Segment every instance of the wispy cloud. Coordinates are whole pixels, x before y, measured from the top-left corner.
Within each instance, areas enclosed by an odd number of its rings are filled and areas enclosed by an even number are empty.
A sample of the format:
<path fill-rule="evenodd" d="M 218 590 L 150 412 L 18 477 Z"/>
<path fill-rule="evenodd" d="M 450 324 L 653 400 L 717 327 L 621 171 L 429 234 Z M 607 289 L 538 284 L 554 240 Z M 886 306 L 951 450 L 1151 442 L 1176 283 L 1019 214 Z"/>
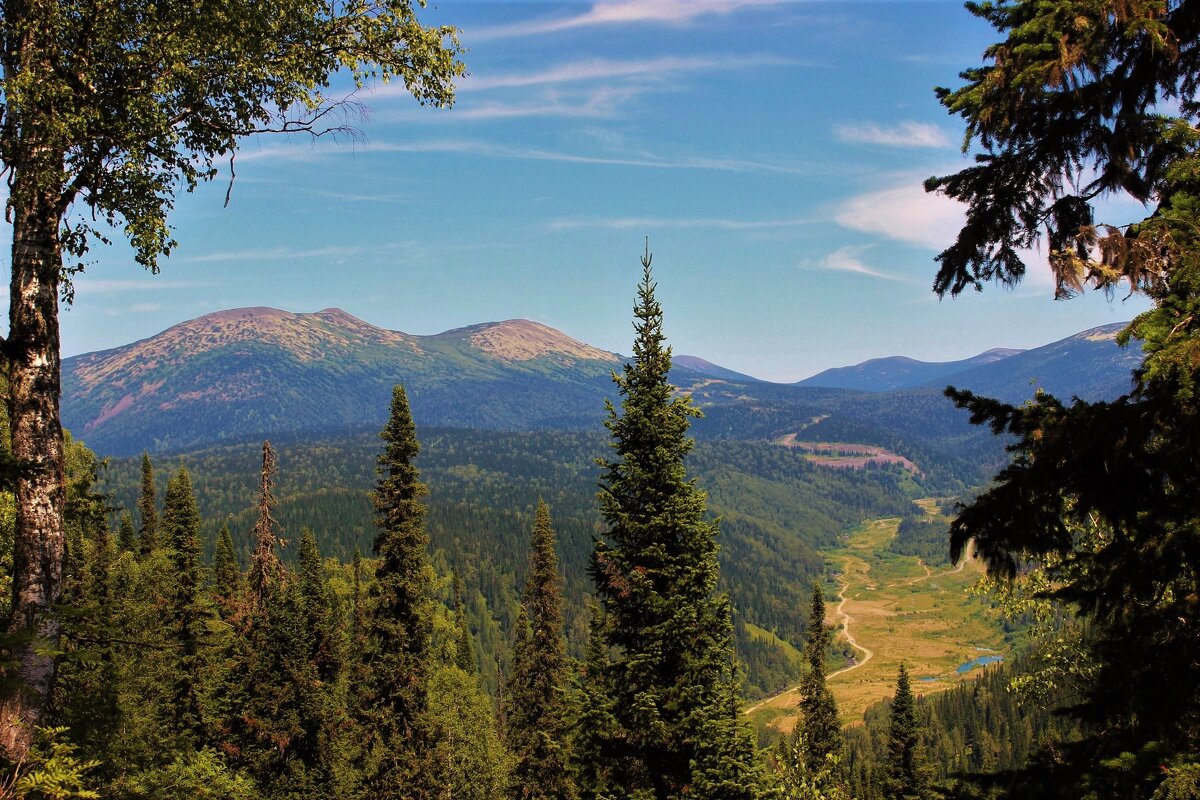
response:
<path fill-rule="evenodd" d="M 799 63 L 794 60 L 770 55 L 692 57 L 666 56 L 652 59 L 632 60 L 590 59 L 554 65 L 534 71 L 465 78 L 457 89 L 461 92 L 486 91 L 501 89 L 613 80 L 620 78 L 639 78 L 660 80 L 671 74 L 712 70 L 724 70 Z"/>
<path fill-rule="evenodd" d="M 644 24 L 686 24 L 707 16 L 727 16 L 745 9 L 780 5 L 787 0 L 614 0 L 592 4 L 590 9 L 582 13 L 552 17 L 544 17 L 511 24 L 463 31 L 463 39 L 468 45 L 474 41 L 530 36 L 588 27 L 637 23 Z"/>
<path fill-rule="evenodd" d="M 591 155 L 533 148 L 515 147 L 468 139 L 446 139 L 379 145 L 373 145 L 371 149 L 382 152 L 431 153 L 455 153 L 488 157 L 586 164 L 641 167 L 661 169 L 693 169 L 735 172 L 749 172 L 803 174 L 809 171 L 803 165 L 783 164 L 716 156 L 687 156 L 665 157 L 644 153 L 628 156 Z"/>
<path fill-rule="evenodd" d="M 808 174 L 815 170 L 812 164 L 770 162 L 719 156 L 684 155 L 680 156 L 663 156 L 646 152 L 629 151 L 627 155 L 586 154 L 499 144 L 475 139 L 446 138 L 403 142 L 365 142 L 351 148 L 327 147 L 316 150 L 312 148 L 280 147 L 260 150 L 257 157 L 285 163 L 294 161 L 309 162 L 339 156 L 361 156 L 392 153 L 448 153 L 506 159 L 652 168 L 657 169 L 690 169 L 745 173 Z"/>
<path fill-rule="evenodd" d="M 860 257 L 862 253 L 870 249 L 870 245 L 845 246 L 831 253 L 818 263 L 819 268 L 830 271 L 847 272 L 890 281 L 903 281 L 900 277 L 881 272 L 865 264 Z"/>
<path fill-rule="evenodd" d="M 343 245 L 331 245 L 314 248 L 293 248 L 282 246 L 231 251 L 222 251 L 191 257 L 188 261 L 202 263 L 225 262 L 243 262 L 342 258 L 362 254 L 414 249 L 417 245 L 411 242 L 394 242 L 373 246 Z"/>
<path fill-rule="evenodd" d="M 148 274 L 142 279 L 96 279 L 80 276 L 75 279 L 75 283 L 80 293 L 108 294 L 128 291 L 149 292 L 186 290 L 211 287 L 214 283 L 205 281 L 175 280 Z"/>
<path fill-rule="evenodd" d="M 698 228 L 732 230 L 755 230 L 781 228 L 788 228 L 811 224 L 817 221 L 811 218 L 794 218 L 763 220 L 745 220 L 726 218 L 648 218 L 628 217 L 626 218 L 564 218 L 550 221 L 546 226 L 548 230 L 568 230 L 594 228 L 623 230 L 628 229 L 639 229 L 650 230 L 670 228 Z"/>
<path fill-rule="evenodd" d="M 709 71 L 729 72 L 734 70 L 799 64 L 796 60 L 765 54 L 755 55 L 688 57 L 673 56 L 636 60 L 591 59 L 553 65 L 530 71 L 465 78 L 458 87 L 459 101 L 450 113 L 435 113 L 407 104 L 388 112 L 390 118 L 400 118 L 407 122 L 444 123 L 526 117 L 613 118 L 632 100 L 646 93 L 678 90 L 688 74 Z M 375 96 L 384 98 L 407 92 L 402 85 L 389 84 L 375 91 Z M 501 98 L 483 101 L 477 97 L 482 94 L 500 94 Z"/>
<path fill-rule="evenodd" d="M 910 121 L 903 121 L 893 126 L 885 127 L 875 123 L 862 123 L 837 125 L 834 130 L 837 137 L 843 141 L 906 148 L 940 148 L 950 146 L 950 140 L 942 129 L 935 125 Z"/>

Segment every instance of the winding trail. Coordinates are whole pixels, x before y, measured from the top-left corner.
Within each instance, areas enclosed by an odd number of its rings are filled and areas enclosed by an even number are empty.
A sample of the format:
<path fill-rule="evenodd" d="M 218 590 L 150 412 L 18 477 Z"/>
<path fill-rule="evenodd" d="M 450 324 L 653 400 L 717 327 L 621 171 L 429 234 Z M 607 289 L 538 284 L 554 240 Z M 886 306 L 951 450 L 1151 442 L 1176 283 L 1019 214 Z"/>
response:
<path fill-rule="evenodd" d="M 862 653 L 862 658 L 854 663 L 827 675 L 826 679 L 849 672 L 864 665 L 873 658 L 875 652 L 858 643 L 851 631 L 850 624 L 854 619 L 844 610 L 847 599 L 846 594 L 849 584 L 843 581 L 840 585 L 839 597 L 840 601 L 836 609 L 837 616 L 841 619 L 843 632 L 847 643 Z"/>

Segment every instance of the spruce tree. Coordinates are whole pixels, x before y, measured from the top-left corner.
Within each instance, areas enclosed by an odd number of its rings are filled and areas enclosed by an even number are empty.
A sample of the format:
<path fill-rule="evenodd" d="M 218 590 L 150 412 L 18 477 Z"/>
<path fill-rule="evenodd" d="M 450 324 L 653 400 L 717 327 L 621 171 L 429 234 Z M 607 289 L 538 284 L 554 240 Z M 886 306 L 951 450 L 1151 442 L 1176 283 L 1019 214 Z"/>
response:
<path fill-rule="evenodd" d="M 277 550 L 285 544 L 278 532 L 278 524 L 273 515 L 276 502 L 273 494 L 276 459 L 269 441 L 264 440 L 257 521 L 252 532 L 253 548 L 248 580 L 251 604 L 260 607 L 268 603 L 275 588 L 283 580 L 283 569 Z"/>
<path fill-rule="evenodd" d="M 171 703 L 166 725 L 181 746 L 196 747 L 204 741 L 204 729 L 201 708 L 202 674 L 203 662 L 201 650 L 204 620 L 204 611 L 200 596 L 202 583 L 201 566 L 200 517 L 189 474 L 182 465 L 178 473 L 168 481 L 163 510 L 162 528 L 172 567 L 170 609 L 175 652 L 174 674 L 171 683 Z M 143 468 L 149 462 L 143 459 Z"/>
<path fill-rule="evenodd" d="M 217 538 L 213 563 L 214 582 L 215 593 L 224 613 L 228 614 L 232 612 L 241 591 L 242 575 L 228 524 L 223 524 Z"/>
<path fill-rule="evenodd" d="M 145 557 L 158 546 L 158 523 L 156 489 L 152 464 L 147 452 L 143 452 L 141 467 L 141 491 L 137 505 L 140 518 L 139 539 L 139 553 Z"/>
<path fill-rule="evenodd" d="M 456 650 L 456 664 L 469 675 L 474 675 L 479 671 L 472 643 L 470 628 L 466 617 L 465 600 L 464 596 L 465 592 L 460 574 L 456 571 L 453 577 L 453 587 L 455 614 L 455 618 L 459 634 Z"/>
<path fill-rule="evenodd" d="M 512 796 L 520 800 L 571 800 L 578 795 L 568 769 L 571 758 L 568 739 L 568 712 L 566 707 L 567 661 L 563 629 L 562 579 L 559 574 L 555 534 L 551 526 L 549 507 L 539 500 L 531 542 L 529 571 L 525 584 L 513 660 L 513 673 L 509 683 L 506 714 L 510 747 L 516 760 L 511 776 Z"/>
<path fill-rule="evenodd" d="M 426 485 L 421 482 L 414 461 L 420 450 L 405 390 L 398 384 L 393 391 L 389 419 L 379 437 L 386 443 L 377 465 L 378 480 L 373 494 L 378 532 L 373 546 L 379 561 L 370 593 L 365 629 L 365 658 L 361 713 L 364 767 L 363 796 L 383 800 L 426 797 L 428 793 L 422 773 L 422 753 L 427 745 L 423 732 L 430 659 L 432 628 L 431 571 L 426 551 L 428 541 L 424 527 Z"/>
<path fill-rule="evenodd" d="M 133 552 L 138 549 L 137 538 L 132 516 L 127 510 L 121 514 L 119 523 L 117 544 L 119 553 L 129 552 Z"/>
<path fill-rule="evenodd" d="M 802 734 L 802 754 L 809 774 L 816 774 L 826 767 L 828 756 L 840 757 L 843 749 L 843 740 L 836 701 L 826 683 L 826 653 L 831 641 L 831 632 L 825 622 L 826 612 L 823 594 L 819 583 L 814 583 L 812 595 L 805 650 L 809 668 L 801 684 L 801 721 L 797 728 L 798 737 Z"/>
<path fill-rule="evenodd" d="M 891 800 L 921 800 L 928 796 L 927 775 L 919 750 L 919 728 L 916 716 L 914 697 L 912 693 L 906 666 L 902 663 L 899 669 L 895 694 L 891 710 L 887 760 L 884 779 L 884 795 Z"/>
<path fill-rule="evenodd" d="M 737 722 L 731 612 L 727 596 L 718 593 L 717 524 L 707 518 L 706 495 L 687 477 L 684 460 L 694 443 L 688 435 L 690 419 L 700 414 L 686 397 L 676 395 L 668 379 L 672 351 L 666 346 L 647 247 L 638 293 L 633 358 L 614 379 L 622 397 L 620 414 L 610 402 L 606 426 L 613 436 L 614 458 L 603 461 L 599 500 L 608 531 L 594 549 L 591 573 L 607 616 L 606 641 L 614 655 L 608 667 L 616 727 L 600 754 L 614 774 L 612 784 L 629 796 L 663 799 L 685 796 L 737 800 L 759 795 L 759 766 L 747 733 Z"/>
<path fill-rule="evenodd" d="M 343 672 L 345 645 L 335 599 L 329 587 L 317 540 L 312 530 L 305 528 L 301 534 L 299 550 L 299 599 L 306 637 L 308 668 L 303 673 L 312 679 L 300 688 L 299 724 L 302 734 L 294 749 L 297 756 L 306 764 L 311 786 L 318 796 L 334 796 L 334 779 L 340 756 L 339 736 L 345 725 Z"/>

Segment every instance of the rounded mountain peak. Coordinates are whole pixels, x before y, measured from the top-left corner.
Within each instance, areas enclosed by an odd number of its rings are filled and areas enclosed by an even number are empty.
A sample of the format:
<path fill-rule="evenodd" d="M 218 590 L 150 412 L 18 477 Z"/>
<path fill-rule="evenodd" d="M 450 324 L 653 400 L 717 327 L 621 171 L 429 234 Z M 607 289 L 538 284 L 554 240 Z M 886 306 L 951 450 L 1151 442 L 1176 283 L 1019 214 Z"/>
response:
<path fill-rule="evenodd" d="M 540 323 L 525 319 L 512 319 L 503 321 L 486 323 L 458 329 L 472 347 L 503 361 L 525 361 L 546 357 L 560 357 L 575 360 L 618 361 L 618 357 L 614 354 L 578 341 L 555 329 Z"/>

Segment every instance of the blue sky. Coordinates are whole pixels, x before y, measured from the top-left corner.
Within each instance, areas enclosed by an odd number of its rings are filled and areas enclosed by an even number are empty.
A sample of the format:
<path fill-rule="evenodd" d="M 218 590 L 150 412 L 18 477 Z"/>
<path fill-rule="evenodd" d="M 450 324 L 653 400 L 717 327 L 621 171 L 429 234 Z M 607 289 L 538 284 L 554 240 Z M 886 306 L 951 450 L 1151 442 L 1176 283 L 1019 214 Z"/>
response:
<path fill-rule="evenodd" d="M 229 208 L 223 206 L 228 174 L 180 201 L 172 219 L 180 246 L 155 277 L 138 268 L 123 245 L 98 250 L 62 323 L 64 355 L 121 345 L 201 314 L 229 307 L 267 305 L 298 312 L 338 306 L 376 325 L 422 335 L 483 321 L 522 317 L 537 320 L 599 347 L 628 352 L 631 312 L 644 237 L 649 236 L 669 338 L 678 353 L 694 354 L 759 377 L 790 382 L 829 367 L 896 353 L 934 361 L 966 357 L 993 346 L 1031 348 L 1095 325 L 1130 319 L 1145 303 L 1097 296 L 1055 303 L 1049 277 L 1041 267 L 1015 292 L 996 287 L 940 302 L 930 291 L 936 253 L 952 241 L 960 211 L 944 199 L 923 195 L 921 179 L 961 168 L 961 124 L 937 106 L 932 87 L 957 84 L 957 72 L 977 62 L 992 35 L 954 2 L 799 3 L 770 0 L 615 0 L 597 4 L 443 2 L 424 11 L 425 22 L 459 26 L 468 70 L 452 109 L 421 108 L 395 84 L 357 95 L 371 110 L 356 141 L 261 138 L 243 143 Z M 1113 207 L 1117 216 L 1141 210 Z"/>

